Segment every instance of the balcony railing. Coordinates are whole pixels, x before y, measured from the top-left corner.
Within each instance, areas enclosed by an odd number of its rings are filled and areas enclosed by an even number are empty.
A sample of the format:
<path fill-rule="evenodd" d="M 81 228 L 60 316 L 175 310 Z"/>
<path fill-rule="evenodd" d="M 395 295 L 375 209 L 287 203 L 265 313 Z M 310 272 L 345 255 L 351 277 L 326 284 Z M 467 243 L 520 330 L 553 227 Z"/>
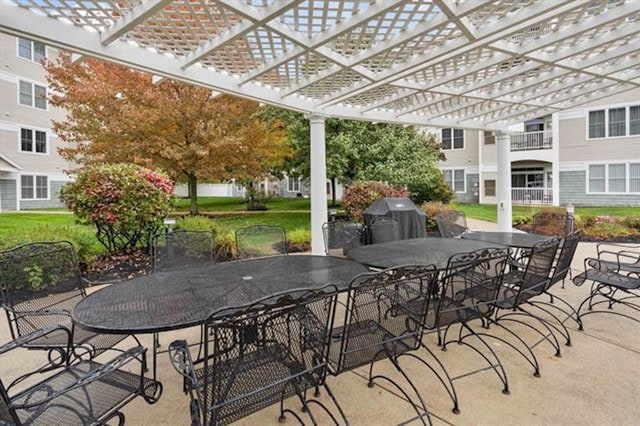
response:
<path fill-rule="evenodd" d="M 552 149 L 552 130 L 545 130 L 543 131 L 525 132 L 510 135 L 511 141 L 511 151 L 524 151 L 531 150 Z"/>
<path fill-rule="evenodd" d="M 553 198 L 552 188 L 512 188 L 512 204 L 552 204 Z"/>

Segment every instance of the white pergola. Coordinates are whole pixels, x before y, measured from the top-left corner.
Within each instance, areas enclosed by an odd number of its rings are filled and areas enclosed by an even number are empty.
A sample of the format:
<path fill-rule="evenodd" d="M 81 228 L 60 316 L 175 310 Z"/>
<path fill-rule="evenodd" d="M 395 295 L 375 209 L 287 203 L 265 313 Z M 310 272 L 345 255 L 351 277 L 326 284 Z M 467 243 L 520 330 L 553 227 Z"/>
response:
<path fill-rule="evenodd" d="M 508 134 L 499 131 L 530 118 L 543 116 L 640 86 L 640 0 L 211 0 L 1 0 L 0 32 L 31 38 L 75 53 L 100 58 L 154 74 L 156 82 L 169 78 L 307 113 L 311 123 L 311 143 L 312 245 L 314 254 L 323 252 L 321 225 L 326 219 L 324 118 L 330 116 L 371 121 L 498 131 L 498 217 L 500 230 L 511 228 L 510 171 Z"/>

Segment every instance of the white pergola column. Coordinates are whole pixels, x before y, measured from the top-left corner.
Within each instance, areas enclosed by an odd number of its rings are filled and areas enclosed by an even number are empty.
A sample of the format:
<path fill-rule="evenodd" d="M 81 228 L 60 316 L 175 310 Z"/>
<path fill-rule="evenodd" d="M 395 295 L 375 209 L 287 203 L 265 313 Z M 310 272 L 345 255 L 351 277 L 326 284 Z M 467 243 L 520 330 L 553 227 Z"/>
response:
<path fill-rule="evenodd" d="M 560 183 L 559 179 L 560 163 L 560 152 L 559 148 L 560 140 L 560 134 L 559 113 L 552 113 L 552 153 L 553 157 L 552 166 L 552 203 L 555 207 L 560 205 Z"/>
<path fill-rule="evenodd" d="M 497 202 L 497 209 L 498 231 L 503 232 L 510 232 L 512 229 L 512 212 L 511 189 L 511 172 L 510 149 L 510 137 L 508 133 L 504 132 L 496 132 L 497 166 L 496 192 Z"/>
<path fill-rule="evenodd" d="M 310 124 L 310 145 L 310 173 L 311 223 L 311 246 L 313 255 L 324 255 L 324 240 L 322 226 L 327 220 L 328 215 L 326 187 L 326 154 L 325 131 L 325 116 L 313 114 L 308 117 Z"/>

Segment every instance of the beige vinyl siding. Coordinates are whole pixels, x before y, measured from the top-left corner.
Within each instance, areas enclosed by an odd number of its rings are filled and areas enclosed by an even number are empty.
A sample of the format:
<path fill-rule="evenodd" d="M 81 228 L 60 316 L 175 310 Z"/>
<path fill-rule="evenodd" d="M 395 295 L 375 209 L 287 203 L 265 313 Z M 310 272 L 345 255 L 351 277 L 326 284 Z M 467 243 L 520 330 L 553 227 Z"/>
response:
<path fill-rule="evenodd" d="M 448 150 L 443 150 L 447 160 L 439 163 L 439 167 L 474 167 L 478 165 L 478 132 L 471 130 L 465 130 L 464 149 Z M 438 131 L 438 140 L 440 140 L 441 135 Z"/>
<path fill-rule="evenodd" d="M 615 138 L 604 138 L 587 140 L 586 130 L 587 126 L 586 118 L 577 118 L 573 119 L 560 120 L 560 162 L 589 162 L 598 161 L 607 162 L 627 158 L 640 158 L 640 136 L 634 136 Z M 640 104 L 640 97 L 637 102 Z"/>

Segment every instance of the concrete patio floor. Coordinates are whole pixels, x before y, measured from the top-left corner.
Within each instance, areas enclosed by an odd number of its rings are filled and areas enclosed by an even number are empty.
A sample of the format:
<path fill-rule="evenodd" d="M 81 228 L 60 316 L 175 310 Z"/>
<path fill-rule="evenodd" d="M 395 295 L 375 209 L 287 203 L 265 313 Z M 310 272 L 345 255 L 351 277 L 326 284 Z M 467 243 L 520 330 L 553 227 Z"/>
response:
<path fill-rule="evenodd" d="M 570 330 L 573 344 L 570 348 L 562 343 L 562 357 L 556 357 L 551 346 L 527 327 L 510 327 L 529 343 L 538 343 L 534 351 L 540 363 L 541 378 L 533 378 L 531 366 L 513 350 L 495 341 L 489 342 L 499 355 L 508 374 L 511 395 L 503 395 L 501 382 L 483 359 L 468 347 L 452 344 L 445 353 L 436 346 L 434 334 L 426 335 L 423 341 L 443 363 L 453 378 L 459 396 L 461 415 L 452 414 L 451 400 L 433 374 L 418 362 L 406 359 L 401 363 L 419 389 L 428 406 L 434 424 L 470 425 L 475 424 L 507 425 L 515 424 L 526 425 L 549 424 L 558 425 L 585 424 L 640 425 L 640 330 L 637 322 L 613 315 L 595 314 L 584 318 L 585 330 L 580 332 L 572 319 L 565 323 Z M 356 371 L 328 379 L 328 384 L 346 413 L 352 425 L 367 425 L 420 424 L 412 407 L 397 390 L 380 380 L 373 389 L 367 386 L 368 369 L 362 368 Z M 188 397 L 183 394 L 181 378 L 170 364 L 167 353 L 159 354 L 158 375 L 164 386 L 164 392 L 158 404 L 149 405 L 139 397 L 123 409 L 128 425 L 189 425 Z M 44 362 L 44 352 L 19 350 L 0 359 L 1 377 L 12 377 Z M 553 292 L 576 306 L 588 292 L 588 286 L 576 287 L 568 279 L 564 290 L 558 285 Z M 244 419 L 238 424 L 247 425 L 277 424 L 278 406 L 273 406 Z M 186 339 L 191 342 L 198 342 L 200 330 L 194 329 L 162 333 L 160 338 L 164 349 L 173 339 Z M 572 266 L 576 273 L 582 270 L 584 257 L 595 255 L 595 243 L 580 243 Z M 387 360 L 375 364 L 374 373 L 385 373 L 403 383 L 399 375 Z M 10 339 L 6 319 L 3 314 L 0 331 L 2 344 Z M 320 424 L 333 424 L 318 410 L 314 410 Z M 474 229 L 490 229 L 489 225 L 474 221 L 469 226 Z M 299 412 L 299 401 L 290 399 L 286 406 Z M 151 336 L 140 336 L 144 345 L 151 346 Z M 423 349 L 418 356 L 428 360 L 430 356 Z M 295 419 L 289 416 L 287 424 L 296 424 Z M 490 332 L 500 335 L 501 331 L 492 327 Z M 324 393 L 321 401 L 328 401 Z"/>

